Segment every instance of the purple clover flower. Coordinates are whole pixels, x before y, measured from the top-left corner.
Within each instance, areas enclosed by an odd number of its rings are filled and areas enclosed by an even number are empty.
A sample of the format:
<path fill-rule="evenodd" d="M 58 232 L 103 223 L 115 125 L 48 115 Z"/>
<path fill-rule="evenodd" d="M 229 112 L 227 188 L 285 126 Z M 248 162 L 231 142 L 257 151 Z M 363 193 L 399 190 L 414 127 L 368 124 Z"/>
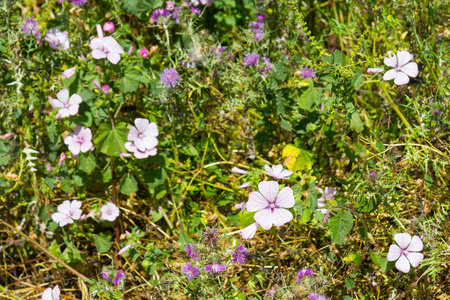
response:
<path fill-rule="evenodd" d="M 309 69 L 306 65 L 305 67 L 300 69 L 300 77 L 304 79 L 309 78 L 315 78 L 316 76 L 313 68 Z"/>
<path fill-rule="evenodd" d="M 23 28 L 23 32 L 26 34 L 31 35 L 31 34 L 36 35 L 36 32 L 38 32 L 38 29 L 36 20 L 31 17 L 29 18 L 27 18 L 25 23 L 22 23 Z"/>
<path fill-rule="evenodd" d="M 195 7 L 193 7 L 190 9 L 192 13 L 200 15 L 198 14 L 201 14 L 201 10 Z"/>
<path fill-rule="evenodd" d="M 262 75 L 264 77 L 268 75 L 273 68 L 273 64 L 271 63 L 269 58 L 265 57 L 263 57 L 262 60 L 266 66 L 261 69 Z"/>
<path fill-rule="evenodd" d="M 210 264 L 205 266 L 205 272 L 208 273 L 219 273 L 223 272 L 226 268 L 228 266 L 221 264 Z"/>
<path fill-rule="evenodd" d="M 257 53 L 253 53 L 251 54 L 247 54 L 244 58 L 244 63 L 245 67 L 256 67 L 260 58 L 260 57 Z"/>
<path fill-rule="evenodd" d="M 178 72 L 175 69 L 171 68 L 167 68 L 163 70 L 163 71 L 160 75 L 161 83 L 167 87 L 169 88 L 173 88 L 174 87 L 178 84 L 179 76 Z"/>
<path fill-rule="evenodd" d="M 217 243 L 219 239 L 219 231 L 213 226 L 208 228 L 204 231 L 202 233 L 203 238 L 202 241 L 209 244 L 212 247 L 214 247 Z"/>
<path fill-rule="evenodd" d="M 188 281 L 190 281 L 199 275 L 200 275 L 199 269 L 193 266 L 191 262 L 189 262 L 185 264 L 181 267 L 182 271 L 185 275 L 186 276 Z"/>
<path fill-rule="evenodd" d="M 257 22 L 263 23 L 265 21 L 266 17 L 262 14 L 258 15 L 257 14 L 256 19 L 259 21 Z"/>
<path fill-rule="evenodd" d="M 268 290 L 266 295 L 266 299 L 269 299 L 273 300 L 277 292 L 278 286 L 279 285 L 275 285 L 273 288 Z"/>
<path fill-rule="evenodd" d="M 258 22 L 251 22 L 249 25 L 251 31 L 257 29 L 262 29 L 260 30 L 264 29 L 265 25 L 264 23 Z"/>
<path fill-rule="evenodd" d="M 308 268 L 305 268 L 303 269 L 297 273 L 296 278 L 296 282 L 299 283 L 302 279 L 304 276 L 313 277 L 314 275 L 314 273 L 312 269 Z"/>
<path fill-rule="evenodd" d="M 309 300 L 328 300 L 331 298 L 327 298 L 325 295 L 321 294 L 313 293 L 315 294 L 313 294 L 309 296 L 308 297 Z"/>
<path fill-rule="evenodd" d="M 125 272 L 122 270 L 118 270 L 116 274 L 116 276 L 114 280 L 113 279 L 113 284 L 115 285 L 119 285 L 123 283 L 123 281 L 126 276 Z"/>
<path fill-rule="evenodd" d="M 109 281 L 110 277 L 109 279 L 109 274 L 106 270 L 102 270 L 104 271 L 100 272 L 100 275 L 104 280 Z"/>
<path fill-rule="evenodd" d="M 197 261 L 200 259 L 198 250 L 195 244 L 189 244 L 185 246 L 186 254 L 187 252 L 188 257 L 193 259 Z"/>
<path fill-rule="evenodd" d="M 243 245 L 241 244 L 237 246 L 233 253 L 233 263 L 235 264 L 237 263 L 242 264 L 246 264 L 247 259 L 249 254 L 248 251 L 248 249 Z"/>
<path fill-rule="evenodd" d="M 264 39 L 264 33 L 262 29 L 254 29 L 253 32 L 254 33 L 253 40 L 256 41 L 260 41 Z"/>
<path fill-rule="evenodd" d="M 157 24 L 160 17 L 168 18 L 170 16 L 170 12 L 168 10 L 159 8 L 161 9 L 159 9 L 155 10 L 152 15 L 151 18 L 152 19 L 154 24 Z"/>

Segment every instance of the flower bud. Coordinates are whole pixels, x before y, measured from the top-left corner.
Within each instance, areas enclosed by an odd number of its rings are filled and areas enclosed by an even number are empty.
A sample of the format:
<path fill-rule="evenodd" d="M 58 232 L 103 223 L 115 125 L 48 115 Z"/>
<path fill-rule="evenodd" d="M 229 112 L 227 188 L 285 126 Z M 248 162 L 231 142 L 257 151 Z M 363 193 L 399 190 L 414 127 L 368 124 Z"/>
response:
<path fill-rule="evenodd" d="M 149 53 L 149 52 L 146 48 L 142 48 L 141 50 L 140 48 L 140 54 L 142 58 L 146 59 L 148 57 Z"/>
<path fill-rule="evenodd" d="M 103 31 L 108 32 L 112 32 L 110 33 L 114 32 L 115 28 L 115 26 L 113 22 L 111 21 L 106 22 L 103 26 Z"/>

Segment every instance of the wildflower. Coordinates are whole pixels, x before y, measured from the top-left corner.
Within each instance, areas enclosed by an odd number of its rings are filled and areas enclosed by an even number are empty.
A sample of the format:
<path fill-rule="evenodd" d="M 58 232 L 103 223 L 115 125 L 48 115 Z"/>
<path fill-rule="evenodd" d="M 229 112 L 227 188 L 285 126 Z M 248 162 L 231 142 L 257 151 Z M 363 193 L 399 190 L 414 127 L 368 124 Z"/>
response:
<path fill-rule="evenodd" d="M 12 134 L 14 133 L 10 132 L 5 134 L 1 137 L 3 140 L 8 140 L 9 139 L 14 135 Z"/>
<path fill-rule="evenodd" d="M 248 173 L 248 172 L 244 170 L 237 167 L 233 167 L 231 171 L 234 173 L 242 174 L 247 175 Z"/>
<path fill-rule="evenodd" d="M 235 264 L 237 263 L 242 264 L 246 264 L 247 259 L 249 254 L 248 251 L 248 250 L 243 244 L 237 246 L 233 253 L 233 263 Z"/>
<path fill-rule="evenodd" d="M 161 83 L 166 86 L 166 87 L 171 88 L 175 87 L 178 83 L 179 77 L 179 75 L 175 69 L 171 68 L 167 68 L 163 70 L 163 71 L 160 75 Z"/>
<path fill-rule="evenodd" d="M 190 281 L 199 275 L 200 275 L 199 269 L 193 266 L 191 262 L 189 262 L 185 264 L 181 267 L 182 271 L 185 275 L 186 276 L 188 281 Z"/>
<path fill-rule="evenodd" d="M 289 179 L 289 176 L 293 174 L 293 172 L 289 170 L 283 170 L 283 165 L 279 164 L 280 165 L 275 165 L 272 167 L 268 166 L 270 165 L 265 165 L 265 170 L 267 171 L 268 175 L 278 180 L 285 180 Z"/>
<path fill-rule="evenodd" d="M 211 6 L 213 4 L 215 0 L 200 0 L 200 3 L 203 5 Z"/>
<path fill-rule="evenodd" d="M 226 268 L 228 266 L 221 264 L 210 264 L 205 266 L 205 272 L 208 273 L 219 273 L 223 272 Z"/>
<path fill-rule="evenodd" d="M 57 99 L 52 99 L 54 98 L 49 97 L 49 101 L 53 108 L 60 108 L 56 117 L 57 119 L 62 118 L 68 117 L 70 115 L 75 115 L 78 113 L 79 105 L 82 101 L 82 98 L 78 94 L 74 94 L 69 98 L 69 93 L 68 89 L 61 89 L 57 94 Z"/>
<path fill-rule="evenodd" d="M 251 31 L 254 31 L 256 29 L 260 29 L 260 30 L 264 29 L 265 25 L 263 22 L 251 22 L 249 25 Z"/>
<path fill-rule="evenodd" d="M 120 255 L 124 254 L 127 250 L 131 248 L 131 246 L 132 245 L 128 244 L 126 246 L 119 250 L 120 251 L 116 254 Z"/>
<path fill-rule="evenodd" d="M 166 2 L 167 3 L 166 10 L 170 11 L 174 10 L 174 2 L 170 1 L 166 1 Z"/>
<path fill-rule="evenodd" d="M 140 49 L 140 52 L 139 52 L 142 58 L 144 58 L 144 59 L 148 57 L 149 53 L 149 51 L 145 48 Z"/>
<path fill-rule="evenodd" d="M 42 35 L 41 31 L 37 30 L 39 31 L 36 31 L 34 35 L 35 35 L 37 44 L 42 45 Z"/>
<path fill-rule="evenodd" d="M 116 205 L 111 202 L 109 202 L 101 208 L 101 219 L 113 222 L 119 215 L 119 209 Z"/>
<path fill-rule="evenodd" d="M 37 23 L 35 19 L 31 17 L 29 19 L 28 17 L 25 23 L 22 23 L 23 28 L 23 32 L 26 34 L 31 35 L 31 34 L 35 35 L 38 30 Z"/>
<path fill-rule="evenodd" d="M 112 32 L 110 33 L 114 32 L 115 28 L 115 26 L 113 22 L 111 21 L 106 21 L 108 22 L 104 23 L 103 27 L 103 31 L 108 32 Z"/>
<path fill-rule="evenodd" d="M 259 23 L 263 23 L 264 22 L 266 18 L 263 14 L 260 14 L 256 16 L 256 20 L 257 19 Z"/>
<path fill-rule="evenodd" d="M 73 5 L 76 5 L 80 7 L 85 6 L 83 5 L 87 4 L 87 0 L 70 0 L 70 3 L 71 1 Z"/>
<path fill-rule="evenodd" d="M 368 175 L 371 179 L 372 178 L 377 176 L 377 172 L 375 170 L 373 171 L 368 173 Z"/>
<path fill-rule="evenodd" d="M 65 153 L 61 153 L 60 158 L 58 163 L 58 167 L 61 167 L 62 165 L 62 164 L 66 158 L 66 157 Z"/>
<path fill-rule="evenodd" d="M 146 158 L 150 156 L 155 156 L 157 153 L 157 148 L 146 149 L 143 151 L 139 150 L 135 144 L 131 142 L 127 142 L 124 146 L 128 151 L 133 152 L 134 156 L 138 159 L 141 159 Z"/>
<path fill-rule="evenodd" d="M 50 172 L 51 172 L 52 169 L 50 163 L 48 163 L 46 167 L 47 171 Z"/>
<path fill-rule="evenodd" d="M 259 226 L 260 225 L 256 222 L 253 223 L 242 230 L 239 233 L 243 239 L 249 239 L 253 238 L 256 233 L 257 230 Z"/>
<path fill-rule="evenodd" d="M 101 273 L 100 271 L 100 275 L 104 280 L 109 281 L 110 279 L 109 274 L 107 270 L 103 270 Z"/>
<path fill-rule="evenodd" d="M 313 293 L 315 294 L 313 294 L 309 296 L 308 297 L 309 300 L 328 300 L 331 298 L 327 298 L 325 295 L 321 294 Z"/>
<path fill-rule="evenodd" d="M 327 200 L 334 200 L 334 196 L 336 195 L 337 191 L 333 188 L 331 188 L 325 187 L 325 192 L 320 188 L 318 188 L 319 192 L 323 195 L 317 200 L 318 202 L 318 207 L 324 207 L 326 206 L 324 202 Z M 318 209 L 322 214 L 326 215 L 328 212 L 328 210 L 323 208 L 322 209 Z"/>
<path fill-rule="evenodd" d="M 418 74 L 418 67 L 417 63 L 413 62 L 407 63 L 414 57 L 409 52 L 405 51 L 399 51 L 396 56 L 392 51 L 388 51 L 388 57 L 383 58 L 386 65 L 395 68 L 386 72 L 383 77 L 383 80 L 388 81 L 394 79 L 394 83 L 397 85 L 403 85 L 409 83 L 409 77 L 416 77 Z"/>
<path fill-rule="evenodd" d="M 296 282 L 299 283 L 302 279 L 304 276 L 313 277 L 314 275 L 314 273 L 312 269 L 308 268 L 305 268 L 303 269 L 297 273 L 296 278 Z"/>
<path fill-rule="evenodd" d="M 53 49 L 56 49 L 60 50 L 61 49 L 65 50 L 70 49 L 68 32 L 67 31 L 61 32 L 60 30 L 56 29 L 50 29 L 48 33 L 45 36 L 44 40 L 48 42 L 50 47 Z"/>
<path fill-rule="evenodd" d="M 128 53 L 128 55 L 132 55 L 134 50 L 134 48 L 132 44 L 129 48 Z"/>
<path fill-rule="evenodd" d="M 96 80 L 92 80 L 94 81 L 92 82 L 94 85 L 96 87 L 100 90 L 102 90 L 100 83 Z"/>
<path fill-rule="evenodd" d="M 237 209 L 241 210 L 242 213 L 246 208 L 246 203 L 245 201 L 238 204 L 235 204 L 235 209 Z"/>
<path fill-rule="evenodd" d="M 264 33 L 262 29 L 254 29 L 253 32 L 254 33 L 253 38 L 254 41 L 260 41 L 264 39 Z"/>
<path fill-rule="evenodd" d="M 201 10 L 195 7 L 193 7 L 190 9 L 192 13 L 197 14 L 201 14 Z"/>
<path fill-rule="evenodd" d="M 200 254 L 195 244 L 189 244 L 185 246 L 185 248 L 186 252 L 189 258 L 191 258 L 195 260 L 199 260 L 200 258 Z"/>
<path fill-rule="evenodd" d="M 367 73 L 371 74 L 378 73 L 382 72 L 383 70 L 383 68 L 368 68 L 367 71 Z"/>
<path fill-rule="evenodd" d="M 246 182 L 248 183 L 245 183 L 239 186 L 238 188 L 240 189 L 252 186 L 250 184 L 250 182 Z"/>
<path fill-rule="evenodd" d="M 66 144 L 73 155 L 76 156 L 81 152 L 85 153 L 90 150 L 93 146 L 92 141 L 91 143 L 92 138 L 92 134 L 90 128 L 85 128 L 81 126 L 76 126 L 74 129 L 74 133 L 70 133 L 64 140 L 65 145 Z"/>
<path fill-rule="evenodd" d="M 157 126 L 155 122 L 149 123 L 149 119 L 140 118 L 136 118 L 135 123 L 136 127 L 131 127 L 127 137 L 128 141 L 134 142 L 135 146 L 141 151 L 145 151 L 147 149 L 151 149 L 155 148 L 158 144 L 158 140 L 156 138 L 159 134 Z"/>
<path fill-rule="evenodd" d="M 398 246 L 394 244 L 390 246 L 387 258 L 389 262 L 397 260 L 395 265 L 397 269 L 407 274 L 410 270 L 410 265 L 416 268 L 425 256 L 421 253 L 417 252 L 422 251 L 423 247 L 423 243 L 419 236 L 414 236 L 411 239 L 411 235 L 407 233 L 399 233 L 394 236 L 395 241 L 397 242 Z"/>
<path fill-rule="evenodd" d="M 110 89 L 109 85 L 104 85 L 102 89 L 103 93 L 108 96 L 109 94 L 110 96 Z"/>
<path fill-rule="evenodd" d="M 98 36 L 98 38 L 93 38 L 89 45 L 92 50 L 91 54 L 95 59 L 99 59 L 106 58 L 113 64 L 117 64 L 121 58 L 120 54 L 124 54 L 124 51 L 117 41 L 111 36 L 104 37 L 101 26 L 98 24 L 96 25 Z"/>
<path fill-rule="evenodd" d="M 113 279 L 113 284 L 117 286 L 117 285 L 121 285 L 123 283 L 124 279 L 126 276 L 125 272 L 122 270 L 118 270 L 116 274 L 116 276 L 114 280 Z"/>
<path fill-rule="evenodd" d="M 177 6 L 174 10 L 173 9 L 172 18 L 176 21 L 174 22 L 178 24 L 180 21 L 178 17 L 179 11 L 183 8 L 180 6 L 178 8 Z"/>
<path fill-rule="evenodd" d="M 213 246 L 216 245 L 219 239 L 219 230 L 217 229 L 213 226 L 212 226 L 203 231 L 202 233 L 203 239 L 202 241 L 206 243 L 210 244 L 211 247 L 215 247 Z"/>
<path fill-rule="evenodd" d="M 72 77 L 74 74 L 76 70 L 76 69 L 77 68 L 73 67 L 71 68 L 70 68 L 66 70 L 62 73 L 61 77 L 68 78 Z"/>
<path fill-rule="evenodd" d="M 275 285 L 273 288 L 268 290 L 266 295 L 266 299 L 269 299 L 273 300 L 277 292 L 278 286 L 279 285 Z"/>
<path fill-rule="evenodd" d="M 82 61 L 86 61 L 86 59 L 84 55 L 79 55 L 81 56 L 76 57 Z"/>
<path fill-rule="evenodd" d="M 315 76 L 316 76 L 313 68 L 309 69 L 306 65 L 305 67 L 300 69 L 300 77 L 304 79 L 309 78 L 315 78 Z"/>
<path fill-rule="evenodd" d="M 58 285 L 56 285 L 53 290 L 50 288 L 45 289 L 42 295 L 42 300 L 59 300 L 60 298 L 60 290 Z"/>
<path fill-rule="evenodd" d="M 252 212 L 257 212 L 254 216 L 255 221 L 265 230 L 269 230 L 273 225 L 280 226 L 292 220 L 293 216 L 292 213 L 284 208 L 290 208 L 294 206 L 295 202 L 292 188 L 288 187 L 285 187 L 279 192 L 279 184 L 275 181 L 263 181 L 258 184 L 259 192 L 252 192 L 249 197 L 249 201 L 247 203 L 247 211 Z"/>
<path fill-rule="evenodd" d="M 260 56 L 258 54 L 254 53 L 250 54 L 247 54 L 244 58 L 244 63 L 245 67 L 252 67 L 252 66 L 256 67 L 258 63 Z"/>
<path fill-rule="evenodd" d="M 266 66 L 261 69 L 262 75 L 264 77 L 266 77 L 270 72 L 273 68 L 273 67 L 272 63 L 271 63 L 269 58 L 263 57 L 262 60 L 265 65 Z"/>
<path fill-rule="evenodd" d="M 51 217 L 53 221 L 57 223 L 62 227 L 66 225 L 67 224 L 72 224 L 74 220 L 78 220 L 82 214 L 82 210 L 80 209 L 82 204 L 81 201 L 75 200 L 72 201 L 66 200 L 64 202 L 57 207 L 57 212 L 53 213 Z"/>
<path fill-rule="evenodd" d="M 434 110 L 436 111 L 434 112 L 436 115 L 440 113 L 439 112 L 438 110 Z"/>
<path fill-rule="evenodd" d="M 157 24 L 160 17 L 168 18 L 170 16 L 170 12 L 168 10 L 159 8 L 161 9 L 159 9 L 155 10 L 152 15 L 151 18 L 152 19 L 154 24 Z"/>

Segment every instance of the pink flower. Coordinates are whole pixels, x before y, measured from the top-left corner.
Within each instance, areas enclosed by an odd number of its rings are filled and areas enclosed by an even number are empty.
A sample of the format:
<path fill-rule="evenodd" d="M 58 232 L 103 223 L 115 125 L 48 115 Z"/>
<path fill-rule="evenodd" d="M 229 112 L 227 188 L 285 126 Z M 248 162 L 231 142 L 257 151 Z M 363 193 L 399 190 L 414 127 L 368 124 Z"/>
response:
<path fill-rule="evenodd" d="M 274 178 L 275 179 L 279 180 L 283 179 L 284 180 L 289 179 L 289 176 L 293 174 L 293 172 L 289 170 L 283 170 L 283 165 L 279 164 L 280 165 L 275 165 L 271 168 L 269 165 L 265 165 L 265 170 L 267 171 L 268 175 Z"/>
<path fill-rule="evenodd" d="M 101 219 L 113 222 L 119 215 L 119 209 L 116 205 L 111 202 L 109 202 L 101 208 Z"/>
<path fill-rule="evenodd" d="M 132 245 L 128 244 L 118 252 L 118 255 L 120 255 L 124 254 L 127 250 L 131 248 L 131 246 Z"/>
<path fill-rule="evenodd" d="M 235 173 L 247 175 L 248 173 L 248 172 L 237 167 L 233 167 L 232 170 L 233 173 Z"/>
<path fill-rule="evenodd" d="M 59 300 L 60 298 L 60 290 L 58 285 L 56 285 L 53 290 L 51 288 L 47 288 L 43 293 L 42 296 L 42 300 Z"/>
<path fill-rule="evenodd" d="M 78 113 L 79 105 L 82 102 L 82 98 L 78 94 L 74 94 L 69 98 L 69 93 L 68 89 L 61 89 L 57 94 L 57 99 L 49 98 L 50 103 L 53 108 L 60 108 L 56 117 L 57 119 L 62 118 L 68 117 L 70 115 L 75 115 Z"/>
<path fill-rule="evenodd" d="M 96 80 L 93 80 L 93 82 L 92 82 L 96 88 L 97 87 L 101 92 L 102 90 L 100 83 Z"/>
<path fill-rule="evenodd" d="M 131 154 L 127 153 L 120 153 L 120 155 L 118 156 L 126 158 L 131 157 Z"/>
<path fill-rule="evenodd" d="M 67 31 L 61 32 L 60 30 L 56 29 L 50 29 L 48 33 L 45 36 L 44 40 L 48 42 L 49 42 L 49 46 L 53 49 L 61 49 L 65 50 L 70 49 L 68 32 Z"/>
<path fill-rule="evenodd" d="M 109 85 L 104 85 L 102 89 L 103 93 L 108 96 L 109 94 L 110 96 L 110 89 Z"/>
<path fill-rule="evenodd" d="M 248 183 L 245 183 L 239 186 L 238 188 L 240 189 L 244 188 L 249 187 L 251 186 L 250 182 L 246 182 Z"/>
<path fill-rule="evenodd" d="M 171 11 L 174 9 L 174 3 L 171 1 L 166 1 L 167 4 L 166 9 L 166 10 Z"/>
<path fill-rule="evenodd" d="M 149 123 L 149 119 L 137 118 L 136 117 L 135 122 L 136 127 L 131 127 L 127 139 L 133 142 L 138 149 L 143 152 L 147 149 L 152 149 L 158 145 L 158 141 L 156 138 L 159 134 L 157 126 L 155 122 Z"/>
<path fill-rule="evenodd" d="M 51 168 L 52 170 L 50 163 L 48 163 L 46 169 L 47 167 L 47 171 L 50 172 L 51 172 Z"/>
<path fill-rule="evenodd" d="M 128 53 L 128 55 L 132 55 L 133 53 L 134 48 L 132 44 L 129 48 Z"/>
<path fill-rule="evenodd" d="M 235 209 L 240 209 L 238 210 L 244 211 L 246 208 L 246 203 L 245 201 L 237 204 L 235 204 Z"/>
<path fill-rule="evenodd" d="M 263 181 L 258 184 L 259 192 L 252 192 L 249 197 L 249 201 L 247 203 L 247 211 L 252 212 L 257 212 L 254 216 L 255 221 L 265 230 L 269 230 L 273 225 L 280 226 L 292 220 L 293 216 L 289 210 L 283 209 L 294 207 L 295 201 L 292 188 L 288 187 L 285 187 L 279 192 L 279 184 L 275 181 Z"/>
<path fill-rule="evenodd" d="M 149 51 L 145 48 L 140 49 L 140 52 L 139 52 L 142 58 L 146 59 L 148 57 L 149 53 Z"/>
<path fill-rule="evenodd" d="M 249 239 L 253 238 L 256 233 L 257 230 L 259 226 L 260 225 L 256 222 L 253 223 L 242 230 L 239 233 L 243 239 Z"/>
<path fill-rule="evenodd" d="M 403 85 L 409 83 L 409 77 L 416 77 L 418 74 L 418 68 L 417 63 L 413 62 L 407 63 L 414 57 L 409 52 L 405 51 L 399 51 L 396 56 L 391 50 L 388 53 L 389 56 L 384 58 L 384 62 L 386 65 L 395 68 L 386 72 L 383 77 L 383 80 L 387 81 L 390 80 L 395 79 L 394 82 L 397 85 Z"/>
<path fill-rule="evenodd" d="M 334 196 L 336 195 L 337 191 L 333 188 L 325 187 L 325 192 L 320 188 L 318 188 L 319 192 L 323 195 L 317 200 L 318 202 L 318 206 L 319 208 L 323 207 L 327 207 L 326 206 L 324 202 L 327 200 L 334 200 Z M 327 215 L 328 211 L 329 210 L 322 208 L 324 209 L 318 209 L 322 214 Z"/>
<path fill-rule="evenodd" d="M 423 247 L 423 241 L 417 236 L 413 236 L 411 239 L 411 235 L 407 233 L 399 233 L 394 236 L 395 241 L 397 242 L 398 246 L 394 244 L 390 246 L 389 252 L 387 257 L 388 261 L 393 261 L 397 260 L 395 265 L 397 269 L 407 274 L 410 270 L 410 265 L 416 268 L 424 258 L 423 254 L 417 252 L 422 251 Z"/>
<path fill-rule="evenodd" d="M 73 76 L 76 70 L 76 68 L 74 67 L 72 68 L 70 68 L 64 71 L 61 76 L 65 78 L 69 78 Z"/>
<path fill-rule="evenodd" d="M 98 38 L 93 38 L 89 45 L 93 51 L 91 53 L 94 58 L 98 59 L 107 58 L 112 64 L 116 64 L 121 60 L 120 54 L 124 54 L 124 51 L 117 41 L 111 36 L 103 37 L 103 34 L 101 26 L 98 23 L 96 27 L 97 28 Z"/>
<path fill-rule="evenodd" d="M 63 203 L 58 206 L 57 211 L 58 212 L 53 213 L 51 217 L 53 221 L 57 223 L 62 227 L 68 224 L 72 224 L 74 220 L 78 220 L 81 216 L 82 212 L 81 208 L 80 210 L 82 204 L 81 201 L 75 200 L 72 201 L 66 200 Z"/>
<path fill-rule="evenodd" d="M 7 140 L 11 138 L 13 135 L 13 133 L 11 132 L 4 134 L 2 137 L 3 140 Z"/>
<path fill-rule="evenodd" d="M 157 153 L 157 148 L 146 149 L 143 151 L 139 150 L 136 145 L 132 142 L 126 142 L 124 146 L 128 151 L 133 152 L 134 156 L 139 159 L 142 159 L 147 158 L 150 156 L 155 156 Z"/>
<path fill-rule="evenodd" d="M 85 153 L 90 150 L 93 146 L 92 141 L 91 143 L 92 138 L 92 134 L 90 128 L 85 128 L 81 126 L 74 127 L 74 133 L 70 133 L 64 140 L 65 145 L 66 144 L 73 155 L 76 156 L 81 152 Z"/>
<path fill-rule="evenodd" d="M 367 71 L 367 73 L 371 74 L 378 73 L 382 72 L 383 70 L 383 68 L 368 68 Z"/>
<path fill-rule="evenodd" d="M 66 155 L 63 153 L 61 153 L 60 158 L 58 163 L 58 167 L 61 167 L 62 165 L 62 164 L 66 158 Z"/>
<path fill-rule="evenodd" d="M 104 23 L 103 27 L 103 31 L 108 32 L 112 32 L 110 33 L 114 32 L 115 28 L 115 26 L 113 22 L 111 21 L 107 21 L 109 22 Z"/>

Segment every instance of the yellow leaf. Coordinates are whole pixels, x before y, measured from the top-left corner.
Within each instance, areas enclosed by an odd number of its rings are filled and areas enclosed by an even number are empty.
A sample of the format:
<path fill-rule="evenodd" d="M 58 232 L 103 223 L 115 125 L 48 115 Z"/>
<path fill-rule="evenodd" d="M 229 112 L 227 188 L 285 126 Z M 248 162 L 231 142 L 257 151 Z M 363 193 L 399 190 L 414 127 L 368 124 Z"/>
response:
<path fill-rule="evenodd" d="M 282 156 L 285 157 L 286 157 L 284 164 L 289 170 L 294 170 L 295 162 L 296 164 L 296 159 L 298 156 L 301 150 L 301 149 L 298 148 L 291 144 L 287 144 L 289 145 L 286 145 L 282 152 Z"/>

